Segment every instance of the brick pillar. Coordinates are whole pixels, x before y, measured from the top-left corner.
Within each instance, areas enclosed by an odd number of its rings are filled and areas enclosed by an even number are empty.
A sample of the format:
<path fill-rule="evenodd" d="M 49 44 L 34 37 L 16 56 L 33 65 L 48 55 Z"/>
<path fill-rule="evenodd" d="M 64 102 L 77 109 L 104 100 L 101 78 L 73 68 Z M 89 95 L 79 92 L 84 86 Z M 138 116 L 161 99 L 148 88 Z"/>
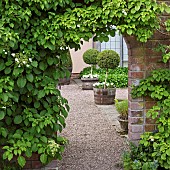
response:
<path fill-rule="evenodd" d="M 165 35 L 158 33 L 160 32 L 155 32 L 154 36 L 146 43 L 141 43 L 137 41 L 135 37 L 131 36 L 126 36 L 124 37 L 128 47 L 128 57 L 129 55 L 128 64 L 128 73 L 129 77 L 128 88 L 129 94 L 128 98 L 129 102 L 129 128 L 128 135 L 130 140 L 132 141 L 136 141 L 140 139 L 140 135 L 146 131 L 151 131 L 155 130 L 155 121 L 151 119 L 146 118 L 146 113 L 150 107 L 151 108 L 155 103 L 156 102 L 149 98 L 150 97 L 142 98 L 138 98 L 132 99 L 131 94 L 131 86 L 135 84 L 135 86 L 139 84 L 140 80 L 145 78 L 149 75 L 151 71 L 160 68 L 169 68 L 169 64 L 164 64 L 162 61 L 162 56 L 160 52 L 155 52 L 154 49 L 160 43 L 165 44 L 169 44 L 170 40 L 170 36 Z"/>

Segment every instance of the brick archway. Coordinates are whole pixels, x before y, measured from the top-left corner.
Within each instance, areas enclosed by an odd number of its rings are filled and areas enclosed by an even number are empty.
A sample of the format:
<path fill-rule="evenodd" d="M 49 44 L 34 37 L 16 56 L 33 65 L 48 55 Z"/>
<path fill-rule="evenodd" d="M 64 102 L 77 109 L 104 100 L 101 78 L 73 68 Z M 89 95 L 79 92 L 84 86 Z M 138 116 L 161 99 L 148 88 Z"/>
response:
<path fill-rule="evenodd" d="M 168 68 L 170 65 L 162 63 L 162 56 L 160 52 L 156 52 L 154 49 L 158 46 L 159 43 L 168 45 L 170 41 L 170 36 L 165 35 L 160 33 L 161 32 L 156 31 L 152 38 L 147 41 L 149 42 L 145 43 L 141 43 L 137 41 L 135 37 L 131 36 L 124 36 L 126 42 L 128 47 L 128 73 L 129 79 L 128 84 L 128 88 L 129 112 L 128 110 L 129 118 L 129 126 L 128 132 L 129 140 L 134 141 L 138 140 L 140 139 L 140 135 L 146 131 L 151 131 L 155 130 L 155 122 L 151 119 L 146 118 L 146 112 L 156 103 L 148 97 L 132 99 L 131 94 L 131 86 L 134 85 L 138 85 L 141 79 L 143 79 L 149 76 L 150 72 L 153 70 L 161 68 Z"/>

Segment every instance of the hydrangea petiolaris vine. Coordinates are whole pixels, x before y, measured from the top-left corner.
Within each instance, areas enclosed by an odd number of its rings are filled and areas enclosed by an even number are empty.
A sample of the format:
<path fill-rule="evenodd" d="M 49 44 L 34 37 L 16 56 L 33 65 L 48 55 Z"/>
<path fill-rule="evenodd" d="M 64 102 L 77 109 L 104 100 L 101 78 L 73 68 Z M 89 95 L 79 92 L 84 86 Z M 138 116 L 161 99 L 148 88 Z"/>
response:
<path fill-rule="evenodd" d="M 81 39 L 88 40 L 95 35 L 94 40 L 104 41 L 108 41 L 108 35 L 114 35 L 117 28 L 122 33 L 126 33 L 129 35 L 135 35 L 140 41 L 144 42 L 152 35 L 154 30 L 159 27 L 159 14 L 164 11 L 165 5 L 159 5 L 153 0 L 117 0 L 113 1 L 109 0 L 84 0 L 83 2 L 74 0 L 16 0 L 1 0 L 0 3 L 0 98 L 0 142 L 4 147 L 5 152 L 2 159 L 12 160 L 15 155 L 21 168 L 25 165 L 25 156 L 29 157 L 35 152 L 39 152 L 41 163 L 46 163 L 55 158 L 60 159 L 65 142 L 65 138 L 59 138 L 56 132 L 61 131 L 65 124 L 65 118 L 67 117 L 69 108 L 67 100 L 62 97 L 59 90 L 56 88 L 59 78 L 64 77 L 66 69 L 62 65 L 66 59 L 68 48 L 80 48 Z M 53 148 L 50 153 L 50 148 Z"/>

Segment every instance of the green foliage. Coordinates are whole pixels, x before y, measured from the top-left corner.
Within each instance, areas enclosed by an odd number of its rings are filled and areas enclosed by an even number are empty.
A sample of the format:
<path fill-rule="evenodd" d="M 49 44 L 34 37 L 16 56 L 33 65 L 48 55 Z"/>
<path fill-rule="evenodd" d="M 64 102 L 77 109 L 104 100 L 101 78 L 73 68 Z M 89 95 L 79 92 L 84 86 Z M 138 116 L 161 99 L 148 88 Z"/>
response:
<path fill-rule="evenodd" d="M 159 27 L 159 14 L 164 11 L 164 6 L 158 4 L 152 0 L 132 0 L 126 1 L 119 0 L 112 2 L 106 0 L 100 1 L 86 0 L 82 3 L 75 2 L 71 0 L 62 0 L 58 1 L 54 0 L 20 0 L 14 1 L 4 0 L 0 2 L 0 96 L 0 143 L 4 145 L 3 150 L 4 150 L 3 159 L 11 161 L 15 155 L 20 166 L 23 167 L 25 163 L 25 157 L 30 157 L 33 152 L 39 152 L 41 163 L 46 163 L 55 158 L 61 159 L 61 154 L 64 149 L 65 139 L 61 138 L 59 139 L 56 132 L 61 131 L 65 126 L 65 118 L 67 117 L 69 108 L 67 100 L 62 97 L 59 90 L 55 88 L 57 87 L 59 78 L 65 77 L 66 68 L 62 65 L 66 60 L 66 56 L 69 48 L 80 48 L 81 39 L 88 40 L 95 34 L 94 40 L 104 41 L 108 41 L 108 35 L 114 35 L 117 28 L 121 33 L 125 33 L 136 36 L 138 40 L 144 42 L 152 35 L 154 30 Z M 52 143 L 56 143 L 57 148 L 53 147 Z M 113 25 L 117 26 L 115 30 Z"/>
<path fill-rule="evenodd" d="M 105 50 L 101 52 L 100 52 L 97 57 L 97 63 L 100 68 L 106 68 L 106 71 L 104 81 L 104 86 L 105 84 L 104 88 L 107 88 L 106 85 L 108 77 L 108 69 L 116 69 L 114 68 L 118 67 L 120 61 L 120 57 L 118 53 L 113 50 Z"/>
<path fill-rule="evenodd" d="M 159 165 L 157 159 L 156 161 L 152 155 L 153 150 L 152 145 L 153 145 L 152 142 L 149 141 L 149 144 L 147 148 L 142 146 L 142 145 L 135 146 L 134 144 L 130 143 L 130 151 L 126 151 L 123 155 L 124 170 L 158 170 Z M 161 170 L 163 170 L 162 168 Z"/>
<path fill-rule="evenodd" d="M 108 74 L 107 83 L 113 84 L 116 88 L 123 88 L 128 86 L 128 68 L 126 67 L 118 67 L 114 69 L 108 69 Z M 98 75 L 99 79 L 99 82 L 104 82 L 106 69 L 102 68 L 97 68 L 93 67 L 93 74 Z M 90 70 L 91 68 L 89 67 L 87 67 L 83 69 L 80 73 L 80 77 L 83 77 L 83 75 L 88 75 L 90 74 Z"/>
<path fill-rule="evenodd" d="M 69 108 L 67 100 L 62 97 L 59 90 L 56 88 L 58 83 L 59 78 L 65 75 L 65 68 L 62 64 L 67 60 L 66 56 L 68 51 L 62 37 L 62 32 L 56 25 L 56 20 L 52 18 L 54 10 L 56 10 L 66 3 L 56 2 L 52 3 L 45 1 L 10 1 L 6 0 L 1 3 L 0 24 L 0 143 L 4 152 L 2 158 L 7 161 L 12 161 L 16 157 L 19 166 L 23 168 L 26 162 L 26 158 L 31 157 L 34 152 L 40 154 L 40 160 L 44 165 L 53 159 L 61 159 L 61 154 L 64 150 L 64 147 L 66 143 L 66 139 L 57 136 L 57 132 L 62 130 L 65 126 L 65 119 L 68 114 Z"/>
<path fill-rule="evenodd" d="M 115 100 L 115 104 L 116 110 L 117 110 L 119 114 L 121 119 L 127 120 L 128 118 L 128 100 L 118 101 L 116 98 Z"/>
<path fill-rule="evenodd" d="M 121 88 L 128 87 L 128 75 L 126 74 L 113 73 L 115 72 L 111 73 L 113 74 L 108 74 L 107 82 L 109 83 L 113 83 L 116 88 Z M 100 77 L 99 75 L 99 81 L 102 82 L 104 81 L 105 77 L 105 76 L 103 73 Z"/>
<path fill-rule="evenodd" d="M 97 63 L 100 68 L 112 69 L 116 69 L 114 68 L 118 67 L 120 61 L 120 57 L 118 53 L 112 50 L 105 50 L 101 52 L 100 52 L 97 57 Z"/>
<path fill-rule="evenodd" d="M 99 53 L 100 52 L 96 49 L 89 49 L 85 51 L 83 55 L 83 59 L 85 63 L 92 65 L 96 65 L 97 63 L 96 58 L 97 60 L 97 56 Z"/>
<path fill-rule="evenodd" d="M 68 50 L 69 51 L 65 54 L 66 56 L 64 58 L 62 65 L 66 67 L 67 68 L 72 67 L 72 61 L 70 51 Z M 49 63 L 51 62 L 52 64 L 52 60 L 50 60 Z"/>
<path fill-rule="evenodd" d="M 152 165 L 152 169 L 157 170 L 170 169 L 170 144 L 169 146 L 170 140 L 170 130 L 169 126 L 170 118 L 169 120 L 170 114 L 170 88 L 169 84 L 170 80 L 170 70 L 168 69 L 161 69 L 159 70 L 154 70 L 149 77 L 140 82 L 139 86 L 133 88 L 132 92 L 132 96 L 134 97 L 149 96 L 154 100 L 155 100 L 157 104 L 150 109 L 147 113 L 146 116 L 153 119 L 156 119 L 157 126 L 157 130 L 156 133 L 149 132 L 145 132 L 141 137 L 141 139 L 138 146 L 135 150 L 131 150 L 131 152 L 128 157 L 124 160 L 125 165 L 125 169 L 129 170 L 140 169 L 150 169 Z M 150 166 L 150 168 L 147 167 Z M 156 161 L 156 166 L 155 164 Z"/>

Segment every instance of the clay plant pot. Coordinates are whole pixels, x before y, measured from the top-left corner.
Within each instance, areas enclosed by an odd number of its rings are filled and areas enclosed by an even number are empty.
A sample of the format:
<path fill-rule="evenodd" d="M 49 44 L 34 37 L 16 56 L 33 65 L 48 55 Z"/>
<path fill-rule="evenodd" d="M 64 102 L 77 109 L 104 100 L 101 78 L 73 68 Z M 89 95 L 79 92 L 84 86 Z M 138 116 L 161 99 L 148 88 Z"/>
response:
<path fill-rule="evenodd" d="M 118 120 L 120 124 L 121 129 L 126 132 L 128 131 L 128 120 L 121 119 L 118 115 Z"/>
<path fill-rule="evenodd" d="M 94 98 L 95 104 L 100 105 L 109 105 L 114 104 L 115 95 L 116 91 L 116 88 L 109 88 L 105 89 L 99 88 L 93 88 L 94 94 Z"/>
<path fill-rule="evenodd" d="M 93 85 L 94 83 L 98 82 L 98 78 L 81 78 L 82 84 L 82 90 L 93 90 Z"/>

